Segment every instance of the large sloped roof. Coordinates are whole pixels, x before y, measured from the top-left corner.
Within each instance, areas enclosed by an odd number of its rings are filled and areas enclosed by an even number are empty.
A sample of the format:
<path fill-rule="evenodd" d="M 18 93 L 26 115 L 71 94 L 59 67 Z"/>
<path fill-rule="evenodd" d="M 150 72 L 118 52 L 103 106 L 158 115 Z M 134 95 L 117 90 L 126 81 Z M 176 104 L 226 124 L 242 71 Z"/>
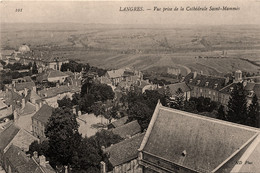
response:
<path fill-rule="evenodd" d="M 115 128 L 123 125 L 127 122 L 128 118 L 128 116 L 125 116 L 113 122 L 110 123 L 115 127 Z"/>
<path fill-rule="evenodd" d="M 136 119 L 135 121 L 133 121 L 123 125 L 116 128 L 111 129 L 111 130 L 113 133 L 118 135 L 123 138 L 127 138 L 129 135 L 130 137 L 141 132 L 141 128 L 138 122 L 137 121 Z"/>
<path fill-rule="evenodd" d="M 33 82 L 23 82 L 21 83 L 16 83 L 15 86 L 16 90 L 19 91 L 24 90 L 26 88 L 32 90 L 35 85 L 35 83 Z"/>
<path fill-rule="evenodd" d="M 139 134 L 129 139 L 127 139 L 123 141 L 113 145 L 105 149 L 105 153 L 109 153 L 109 160 L 110 162 L 113 166 L 114 167 L 130 161 L 138 157 L 138 148 L 139 148 L 141 143 L 144 136 L 144 132 L 143 134 Z"/>
<path fill-rule="evenodd" d="M 140 148 L 141 151 L 152 154 L 175 164 L 179 165 L 180 159 L 183 151 L 186 151 L 186 158 L 181 165 L 189 169 L 201 172 L 211 172 L 238 150 L 242 149 L 245 144 L 253 140 L 258 134 L 259 130 L 249 127 L 210 118 L 164 107 L 158 104 L 155 111 L 152 119 Z"/>
<path fill-rule="evenodd" d="M 187 92 L 191 90 L 189 86 L 184 82 L 180 83 L 170 84 L 165 87 L 169 87 L 170 91 L 172 95 L 176 94 L 176 92 L 177 92 L 179 88 L 184 92 Z"/>
<path fill-rule="evenodd" d="M 225 86 L 226 79 L 223 77 L 209 76 L 201 74 L 197 74 L 195 78 L 193 80 L 194 74 L 193 72 L 187 75 L 184 80 L 187 84 L 202 87 L 218 90 L 219 90 Z M 215 85 L 215 84 L 217 84 L 216 88 Z"/>
<path fill-rule="evenodd" d="M 3 132 L 0 133 L 0 149 L 3 150 L 4 150 L 6 146 L 10 143 L 17 134 L 18 133 L 20 129 L 14 125 L 12 123 L 10 126 L 6 128 Z"/>
<path fill-rule="evenodd" d="M 48 77 L 46 78 L 50 78 L 63 77 L 68 77 L 69 75 L 58 70 L 50 70 L 48 73 Z"/>
<path fill-rule="evenodd" d="M 48 120 L 51 116 L 53 109 L 53 108 L 45 104 L 32 116 L 32 119 L 35 119 L 45 124 L 49 121 Z"/>

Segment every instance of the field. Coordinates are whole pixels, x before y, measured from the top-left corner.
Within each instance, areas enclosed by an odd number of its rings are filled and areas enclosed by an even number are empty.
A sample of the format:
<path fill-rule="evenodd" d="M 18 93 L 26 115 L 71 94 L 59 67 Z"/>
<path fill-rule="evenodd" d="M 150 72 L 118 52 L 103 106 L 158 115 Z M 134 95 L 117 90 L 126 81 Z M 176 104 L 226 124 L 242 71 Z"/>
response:
<path fill-rule="evenodd" d="M 74 24 L 65 23 L 61 24 L 1 24 L 1 49 L 16 49 L 23 43 L 30 45 L 31 49 L 46 50 L 51 51 L 54 56 L 60 56 L 72 59 L 108 69 L 130 66 L 143 70 L 151 70 L 157 68 L 175 67 L 181 69 L 182 74 L 186 74 L 192 71 L 202 71 L 206 74 L 219 75 L 239 69 L 245 71 L 256 73 L 260 71 L 260 26 L 253 25 L 249 26 L 178 26 L 174 27 L 142 26 L 134 26 L 90 24 Z"/>

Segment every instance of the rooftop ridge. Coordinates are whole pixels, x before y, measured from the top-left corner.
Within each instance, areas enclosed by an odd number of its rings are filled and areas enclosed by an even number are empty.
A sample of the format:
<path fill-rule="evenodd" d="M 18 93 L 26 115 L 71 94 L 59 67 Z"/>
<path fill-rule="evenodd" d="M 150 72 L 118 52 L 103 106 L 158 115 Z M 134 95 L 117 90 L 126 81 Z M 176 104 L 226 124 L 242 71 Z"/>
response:
<path fill-rule="evenodd" d="M 162 106 L 159 100 L 158 101 L 158 102 L 156 106 L 155 110 L 152 116 L 152 118 L 149 124 L 148 128 L 142 141 L 139 149 L 138 150 L 138 151 L 142 151 L 144 148 L 147 142 L 151 132 L 154 124 L 158 116 L 160 107 Z"/>
<path fill-rule="evenodd" d="M 255 138 L 257 139 L 253 141 L 251 145 L 250 145 L 248 149 L 245 153 L 239 160 L 243 162 L 241 163 L 247 163 L 245 162 L 249 159 L 248 158 L 252 153 L 257 146 L 260 142 L 260 135 L 259 135 Z M 238 164 L 236 165 L 235 165 L 233 169 L 232 168 L 231 172 L 239 172 L 240 170 L 243 166 L 243 164 Z"/>
<path fill-rule="evenodd" d="M 220 165 L 216 167 L 212 172 L 216 172 L 218 170 L 226 163 L 231 159 L 244 148 L 247 146 L 245 145 L 247 145 L 252 141 L 258 136 L 258 133 L 254 135 L 245 143 L 238 149 L 233 153 L 224 161 L 220 164 L 218 164 Z"/>
<path fill-rule="evenodd" d="M 175 109 L 166 107 L 165 106 L 161 106 L 160 109 L 169 111 L 177 113 L 181 113 L 183 115 L 193 117 L 199 119 L 207 120 L 208 121 L 217 123 L 227 125 L 234 127 L 235 127 L 247 130 L 253 131 L 257 133 L 260 133 L 260 129 L 253 127 L 248 126 L 239 124 L 226 121 L 213 118 L 204 116 L 197 114 L 188 112 Z"/>

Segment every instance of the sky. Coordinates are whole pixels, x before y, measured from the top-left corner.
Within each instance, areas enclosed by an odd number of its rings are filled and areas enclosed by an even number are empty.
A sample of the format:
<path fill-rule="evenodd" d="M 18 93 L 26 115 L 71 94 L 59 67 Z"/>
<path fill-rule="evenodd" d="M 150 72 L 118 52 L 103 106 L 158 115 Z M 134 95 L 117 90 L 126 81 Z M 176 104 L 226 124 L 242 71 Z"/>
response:
<path fill-rule="evenodd" d="M 174 25 L 193 24 L 204 25 L 233 25 L 256 24 L 260 24 L 260 0 L 243 0 L 239 1 L 229 0 L 205 0 L 197 1 L 193 0 L 187 1 L 121 1 L 41 1 L 10 1 L 2 0 L 0 4 L 0 23 L 62 23 L 66 22 L 81 23 L 113 24 L 137 24 Z M 153 11 L 154 7 L 162 8 L 187 7 L 192 7 L 197 6 L 210 8 L 210 6 L 217 7 L 229 6 L 230 7 L 238 7 L 241 9 L 237 11 L 190 11 L 175 11 L 166 12 L 158 11 Z M 125 7 L 143 7 L 146 11 L 138 12 L 126 12 L 120 11 L 120 6 L 122 10 Z M 16 10 L 22 8 L 22 12 L 15 12 Z M 148 11 L 145 9 L 152 9 Z"/>

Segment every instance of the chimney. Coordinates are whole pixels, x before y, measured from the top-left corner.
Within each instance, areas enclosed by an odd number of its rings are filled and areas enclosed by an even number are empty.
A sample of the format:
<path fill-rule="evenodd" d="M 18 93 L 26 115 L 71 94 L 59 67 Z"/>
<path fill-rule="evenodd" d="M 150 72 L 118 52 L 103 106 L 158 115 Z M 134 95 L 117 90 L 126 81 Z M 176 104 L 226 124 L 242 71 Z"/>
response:
<path fill-rule="evenodd" d="M 76 108 L 74 106 L 72 110 L 74 115 L 75 113 L 76 115 Z"/>
<path fill-rule="evenodd" d="M 78 116 L 81 116 L 81 111 L 78 111 Z"/>
<path fill-rule="evenodd" d="M 36 105 L 36 111 L 40 110 L 39 109 L 39 106 L 36 102 L 35 107 Z"/>
<path fill-rule="evenodd" d="M 39 156 L 40 164 L 41 166 L 46 167 L 46 157 L 44 155 L 40 155 L 42 156 Z"/>
<path fill-rule="evenodd" d="M 69 81 L 67 84 L 68 88 L 70 85 Z"/>
<path fill-rule="evenodd" d="M 22 110 L 25 106 L 25 99 L 22 99 Z"/>
<path fill-rule="evenodd" d="M 17 111 L 15 109 L 13 112 L 14 120 L 15 123 L 18 119 Z"/>
<path fill-rule="evenodd" d="M 36 86 L 33 86 L 32 90 L 36 92 Z"/>
<path fill-rule="evenodd" d="M 12 86 L 15 87 L 15 81 L 12 81 Z"/>
<path fill-rule="evenodd" d="M 33 156 L 36 160 L 38 157 L 38 152 L 36 151 L 33 152 Z"/>
<path fill-rule="evenodd" d="M 65 173 L 68 173 L 68 166 L 66 164 L 64 167 L 65 169 Z"/>
<path fill-rule="evenodd" d="M 193 78 L 194 80 L 197 76 L 197 74 L 196 70 L 193 74 Z"/>
<path fill-rule="evenodd" d="M 101 166 L 100 172 L 101 171 L 100 173 L 106 173 L 107 172 L 106 167 L 106 163 L 102 161 L 100 162 Z"/>
<path fill-rule="evenodd" d="M 26 88 L 24 88 L 24 94 L 26 97 L 28 93 L 28 89 Z"/>
<path fill-rule="evenodd" d="M 229 81 L 229 77 L 226 77 L 225 80 L 225 84 L 226 86 Z"/>
<path fill-rule="evenodd" d="M 42 102 L 40 102 L 39 105 L 39 110 L 42 106 Z"/>

